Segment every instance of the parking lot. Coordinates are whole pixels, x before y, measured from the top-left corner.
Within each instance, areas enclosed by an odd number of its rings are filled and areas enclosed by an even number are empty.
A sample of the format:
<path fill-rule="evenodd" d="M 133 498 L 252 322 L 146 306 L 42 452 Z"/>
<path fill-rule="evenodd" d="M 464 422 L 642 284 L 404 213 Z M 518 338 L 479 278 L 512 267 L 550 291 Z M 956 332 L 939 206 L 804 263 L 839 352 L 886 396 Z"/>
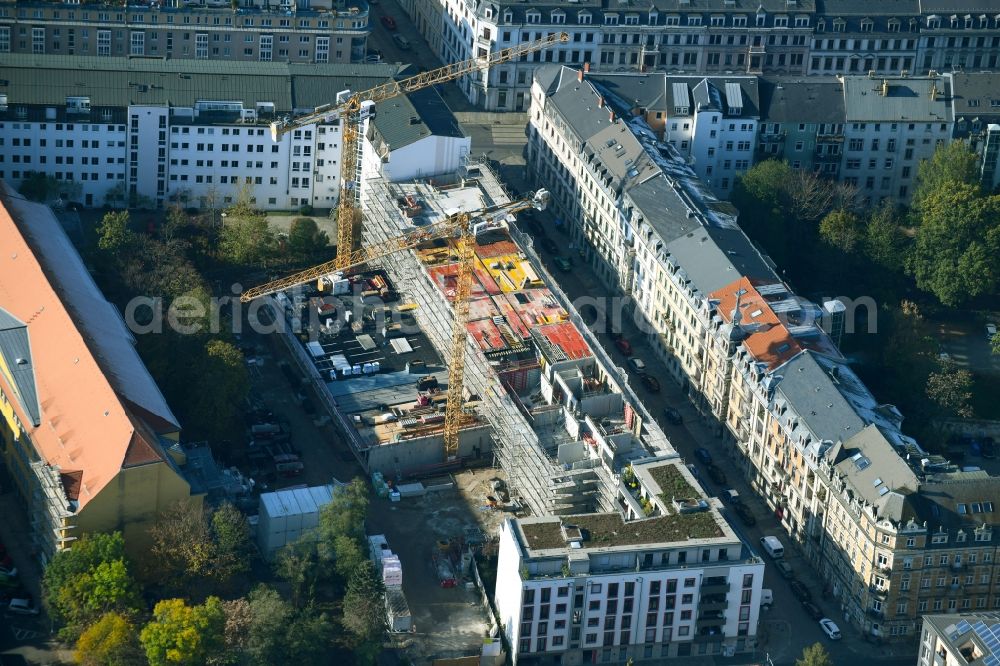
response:
<path fill-rule="evenodd" d="M 456 483 L 453 489 L 430 492 L 422 497 L 405 498 L 393 503 L 387 499 L 373 498 L 369 511 L 368 532 L 384 534 L 391 549 L 399 556 L 403 572 L 403 588 L 411 613 L 414 629 L 411 634 L 397 636 L 397 642 L 406 649 L 407 656 L 416 664 L 430 663 L 433 659 L 455 657 L 477 654 L 488 631 L 488 618 L 477 591 L 467 589 L 461 577 L 455 587 L 442 587 L 432 558 L 443 551 L 448 542 L 454 551 L 472 530 L 479 530 L 487 536 L 496 534 L 505 513 L 489 508 L 487 498 L 492 491 L 491 480 L 502 475 L 502 471 L 487 469 L 467 470 L 452 475 Z M 495 546 L 488 544 L 483 548 L 487 552 Z"/>

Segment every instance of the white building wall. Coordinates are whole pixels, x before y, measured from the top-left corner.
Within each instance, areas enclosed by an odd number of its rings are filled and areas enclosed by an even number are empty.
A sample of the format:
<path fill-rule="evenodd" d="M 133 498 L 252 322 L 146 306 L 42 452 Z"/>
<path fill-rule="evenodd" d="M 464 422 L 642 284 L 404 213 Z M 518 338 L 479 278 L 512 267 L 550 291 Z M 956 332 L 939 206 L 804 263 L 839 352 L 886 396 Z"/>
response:
<path fill-rule="evenodd" d="M 166 189 L 167 151 L 167 139 L 169 119 L 169 109 L 165 107 L 130 106 L 128 110 L 128 133 L 126 162 L 128 166 L 127 184 L 130 192 L 154 202 L 163 201 Z"/>
<path fill-rule="evenodd" d="M 124 124 L 29 121 L 20 122 L 0 121 L 0 179 L 18 188 L 28 172 L 42 172 L 61 181 L 72 181 L 80 186 L 80 193 L 71 199 L 89 206 L 103 205 L 107 191 L 125 179 L 126 130 Z"/>
<path fill-rule="evenodd" d="M 520 551 L 514 533 L 514 526 L 510 520 L 506 520 L 502 525 L 499 544 L 496 586 L 494 595 L 501 626 L 511 645 L 516 647 L 518 643 L 521 614 L 522 583 L 519 572 L 521 561 Z M 516 661 L 516 650 L 511 650 Z"/>
<path fill-rule="evenodd" d="M 404 147 L 390 151 L 388 162 L 381 162 L 381 174 L 390 182 L 400 182 L 439 174 L 452 173 L 461 167 L 467 158 L 471 149 L 471 137 L 451 137 L 429 136 Z"/>

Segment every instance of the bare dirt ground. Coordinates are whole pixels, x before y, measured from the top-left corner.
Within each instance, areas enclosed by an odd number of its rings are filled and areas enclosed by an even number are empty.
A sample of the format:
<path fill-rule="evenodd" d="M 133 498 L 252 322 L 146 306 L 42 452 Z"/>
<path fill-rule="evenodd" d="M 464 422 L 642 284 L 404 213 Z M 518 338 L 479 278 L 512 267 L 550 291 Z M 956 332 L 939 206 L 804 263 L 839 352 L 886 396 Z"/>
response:
<path fill-rule="evenodd" d="M 385 535 L 392 550 L 399 556 L 403 570 L 403 589 L 410 609 L 415 631 L 397 638 L 414 664 L 428 664 L 434 659 L 478 654 L 484 638 L 488 635 L 490 620 L 480 601 L 480 591 L 466 589 L 467 575 L 454 588 L 441 588 L 431 556 L 440 551 L 439 542 L 463 539 L 467 528 L 479 528 L 489 537 L 495 537 L 505 514 L 488 508 L 486 497 L 492 494 L 491 479 L 502 478 L 503 471 L 486 468 L 455 473 L 456 488 L 428 493 L 421 497 L 392 502 L 387 499 L 374 498 L 369 511 L 369 533 Z"/>

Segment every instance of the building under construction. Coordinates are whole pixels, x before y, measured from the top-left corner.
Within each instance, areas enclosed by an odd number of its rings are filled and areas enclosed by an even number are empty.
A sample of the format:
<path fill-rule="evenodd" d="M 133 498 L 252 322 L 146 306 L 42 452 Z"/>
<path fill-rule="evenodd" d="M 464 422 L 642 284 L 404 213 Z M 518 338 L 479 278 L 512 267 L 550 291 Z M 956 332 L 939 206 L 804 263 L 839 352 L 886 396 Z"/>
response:
<path fill-rule="evenodd" d="M 474 276 L 469 313 L 464 385 L 466 410 L 491 427 L 490 438 L 494 461 L 506 470 L 513 495 L 537 514 L 569 514 L 614 509 L 615 485 L 614 472 L 630 461 L 676 455 L 660 429 L 623 380 L 623 372 L 612 363 L 533 252 L 530 240 L 507 219 L 476 239 Z M 459 211 L 474 212 L 508 204 L 512 199 L 486 165 L 465 162 L 456 172 L 393 183 L 380 168 L 385 158 L 366 162 L 362 171 L 363 245 L 379 244 L 421 226 L 434 224 Z M 452 303 L 458 266 L 455 240 L 443 238 L 427 246 L 387 257 L 379 266 L 401 290 L 400 298 L 447 366 L 453 319 Z"/>

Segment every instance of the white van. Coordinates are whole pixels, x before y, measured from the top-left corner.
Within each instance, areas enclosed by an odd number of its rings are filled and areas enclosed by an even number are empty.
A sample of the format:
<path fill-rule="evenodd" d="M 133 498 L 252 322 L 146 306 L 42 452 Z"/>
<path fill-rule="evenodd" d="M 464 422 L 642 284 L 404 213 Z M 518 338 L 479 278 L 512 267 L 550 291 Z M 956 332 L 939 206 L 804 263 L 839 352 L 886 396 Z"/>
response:
<path fill-rule="evenodd" d="M 779 539 L 774 536 L 766 536 L 760 538 L 760 543 L 762 547 L 772 559 L 781 559 L 784 554 L 784 548 Z"/>
<path fill-rule="evenodd" d="M 770 607 L 773 603 L 773 593 L 772 589 L 767 588 L 763 588 L 761 591 L 760 605 L 763 607 Z"/>

